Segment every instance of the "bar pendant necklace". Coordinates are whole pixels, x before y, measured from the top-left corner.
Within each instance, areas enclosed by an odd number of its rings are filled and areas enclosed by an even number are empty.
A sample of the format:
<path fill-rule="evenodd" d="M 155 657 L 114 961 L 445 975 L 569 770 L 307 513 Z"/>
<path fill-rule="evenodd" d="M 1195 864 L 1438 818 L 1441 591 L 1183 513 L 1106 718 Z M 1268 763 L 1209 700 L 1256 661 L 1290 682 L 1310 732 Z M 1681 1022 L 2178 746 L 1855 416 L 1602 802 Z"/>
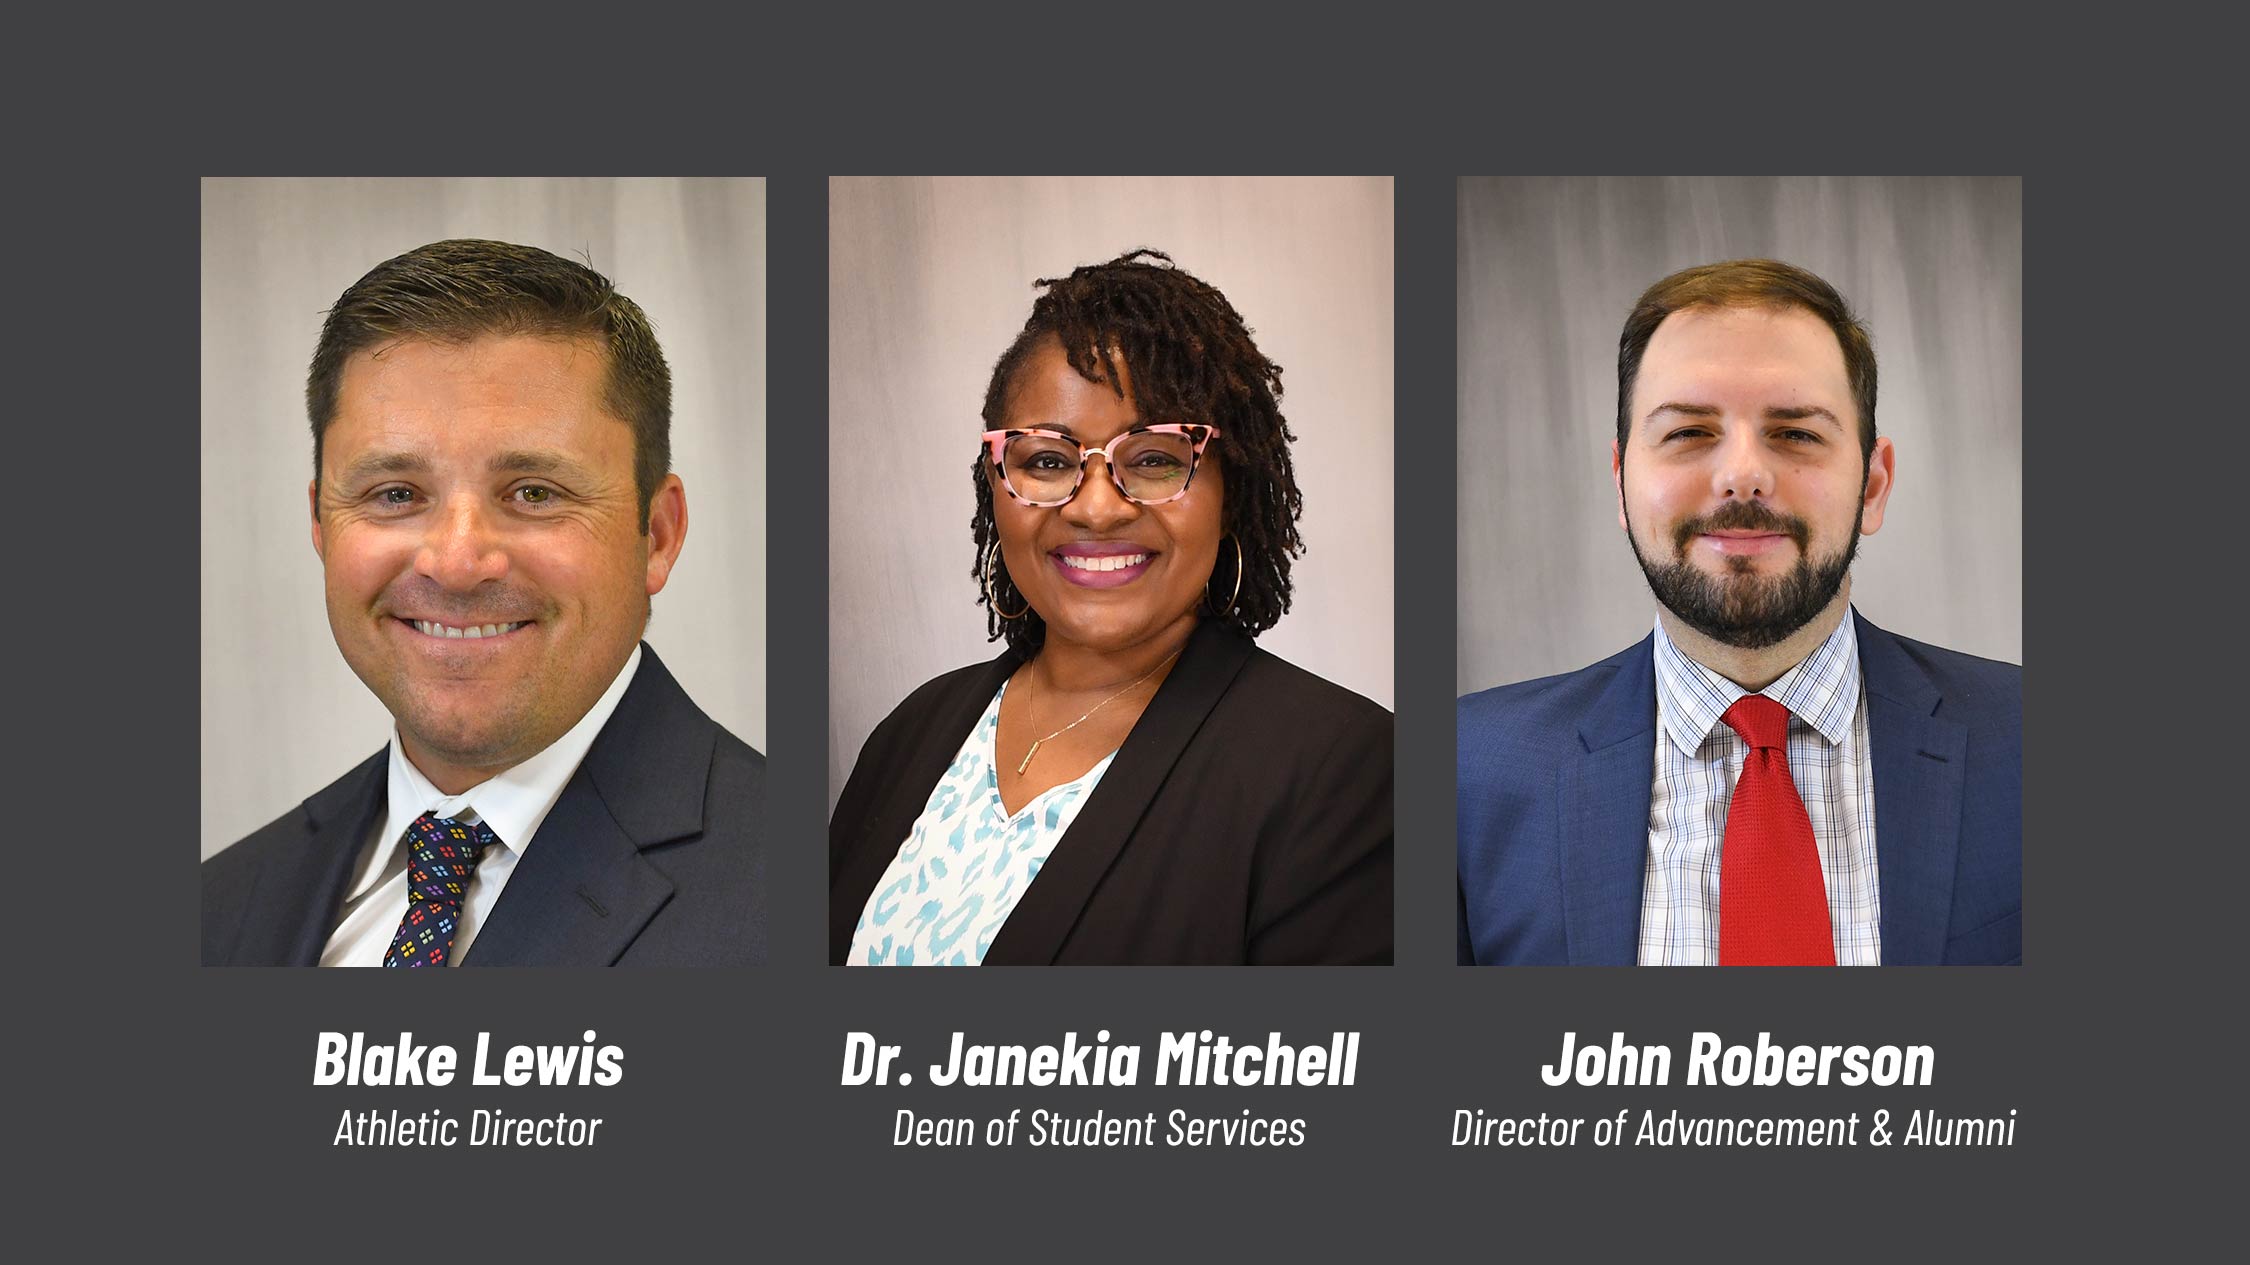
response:
<path fill-rule="evenodd" d="M 1176 650 L 1147 672 L 1095 705 L 1075 720 L 1033 742 L 1016 769 L 1017 776 L 1022 776 L 1044 742 L 1052 740 L 1073 729 L 1109 704 L 1146 681 L 1174 660 L 1181 651 Z M 1035 670 L 1027 670 L 1026 711 L 1027 720 L 1031 717 L 1035 693 Z"/>

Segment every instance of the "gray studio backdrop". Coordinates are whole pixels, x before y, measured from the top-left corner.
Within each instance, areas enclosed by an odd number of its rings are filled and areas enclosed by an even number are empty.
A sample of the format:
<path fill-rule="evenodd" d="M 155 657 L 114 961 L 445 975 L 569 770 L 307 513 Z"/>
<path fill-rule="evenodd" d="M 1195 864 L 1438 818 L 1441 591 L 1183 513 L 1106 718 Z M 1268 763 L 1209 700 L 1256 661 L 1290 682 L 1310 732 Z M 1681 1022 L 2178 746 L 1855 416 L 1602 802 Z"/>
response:
<path fill-rule="evenodd" d="M 674 377 L 673 461 L 686 486 L 690 525 L 684 553 L 656 607 L 648 638 L 700 707 L 749 744 L 765 749 L 765 187 L 762 179 L 211 180 L 202 185 L 201 508 L 201 854 L 206 857 L 281 814 L 379 748 L 389 737 L 389 716 L 343 663 L 326 625 L 320 565 L 310 545 L 307 500 L 311 445 L 303 402 L 304 378 L 326 308 L 371 266 L 414 247 L 447 237 L 484 237 L 526 243 L 589 262 L 647 311 Z"/>
<path fill-rule="evenodd" d="M 1625 316 L 1646 286 L 1681 267 L 1737 257 L 1771 256 L 1808 268 L 1834 283 L 1871 327 L 1879 367 L 1878 428 L 1897 445 L 1896 483 L 1882 531 L 1861 541 L 1852 600 L 1874 622 L 1902 635 L 1990 658 L 2022 662 L 2021 180 L 2011 178 L 1464 178 L 1457 186 L 1459 501 L 1457 688 L 1464 692 L 1580 668 L 1646 636 L 1656 609 L 1617 522 L 1607 451 L 1614 434 L 1616 341 Z"/>
<path fill-rule="evenodd" d="M 1259 640 L 1267 650 L 1390 707 L 1392 701 L 1392 190 L 1389 178 L 1301 179 L 1197 178 L 836 179 L 830 183 L 830 807 L 873 726 L 927 678 L 996 655 L 975 599 L 969 475 L 990 368 L 1024 323 L 1037 293 L 1031 283 L 1147 245 L 1224 291 L 1283 372 L 1283 409 L 1293 431 L 1307 553 L 1295 564 L 1293 610 Z"/>

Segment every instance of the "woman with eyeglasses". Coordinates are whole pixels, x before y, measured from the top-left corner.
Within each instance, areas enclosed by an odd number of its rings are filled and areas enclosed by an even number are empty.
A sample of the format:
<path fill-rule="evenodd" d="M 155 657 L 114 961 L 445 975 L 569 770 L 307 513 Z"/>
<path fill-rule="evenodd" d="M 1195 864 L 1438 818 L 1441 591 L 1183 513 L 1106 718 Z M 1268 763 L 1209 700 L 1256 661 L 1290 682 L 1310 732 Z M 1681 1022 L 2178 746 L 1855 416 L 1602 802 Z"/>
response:
<path fill-rule="evenodd" d="M 1024 329 L 993 369 L 974 463 L 976 578 L 990 636 L 1008 643 L 998 659 L 941 676 L 916 690 L 868 738 L 831 819 L 831 960 L 862 965 L 1269 963 L 1386 963 L 1392 950 L 1392 716 L 1379 705 L 1258 650 L 1252 641 L 1288 610 L 1301 504 L 1279 401 L 1282 378 L 1224 295 L 1146 249 L 1045 282 Z"/>

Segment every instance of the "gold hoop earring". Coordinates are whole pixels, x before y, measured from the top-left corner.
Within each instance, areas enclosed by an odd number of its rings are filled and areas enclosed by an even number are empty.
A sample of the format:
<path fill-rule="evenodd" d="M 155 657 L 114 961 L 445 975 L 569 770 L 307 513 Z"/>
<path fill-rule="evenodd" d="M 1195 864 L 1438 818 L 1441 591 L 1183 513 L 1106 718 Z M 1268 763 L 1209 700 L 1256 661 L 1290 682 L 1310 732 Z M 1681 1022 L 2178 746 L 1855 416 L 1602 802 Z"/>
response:
<path fill-rule="evenodd" d="M 993 613 L 1005 621 L 1011 621 L 1023 618 L 1030 610 L 1028 598 L 1020 611 L 1012 613 L 1001 611 L 993 587 L 994 561 L 1001 549 L 996 535 L 987 550 L 982 571 L 983 581 L 983 593 L 986 603 Z"/>
<path fill-rule="evenodd" d="M 1238 599 L 1243 576 L 1245 558 L 1239 540 L 1231 530 L 1228 534 L 1229 541 L 1233 543 L 1237 553 L 1237 574 L 1229 601 L 1225 607 L 1214 612 L 1214 617 L 1223 618 L 1231 613 Z"/>

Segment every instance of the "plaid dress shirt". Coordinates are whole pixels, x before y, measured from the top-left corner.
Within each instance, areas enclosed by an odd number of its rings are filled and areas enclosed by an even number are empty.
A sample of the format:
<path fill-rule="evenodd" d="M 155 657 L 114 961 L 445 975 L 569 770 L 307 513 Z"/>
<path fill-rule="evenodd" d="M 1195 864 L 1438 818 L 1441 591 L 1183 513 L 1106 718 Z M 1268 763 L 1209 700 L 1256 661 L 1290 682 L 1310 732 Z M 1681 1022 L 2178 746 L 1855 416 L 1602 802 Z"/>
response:
<path fill-rule="evenodd" d="M 1658 736 L 1655 753 L 1638 955 L 1641 965 L 1712 965 L 1718 962 L 1722 844 L 1731 795 L 1746 760 L 1748 746 L 1721 718 L 1728 707 L 1749 692 L 1691 659 L 1667 636 L 1660 620 L 1654 642 Z M 1871 747 L 1854 621 L 1849 613 L 1811 655 L 1760 691 L 1790 711 L 1787 753 L 1790 771 L 1812 825 L 1828 902 L 1836 961 L 1840 966 L 1880 964 L 1880 914 Z"/>

